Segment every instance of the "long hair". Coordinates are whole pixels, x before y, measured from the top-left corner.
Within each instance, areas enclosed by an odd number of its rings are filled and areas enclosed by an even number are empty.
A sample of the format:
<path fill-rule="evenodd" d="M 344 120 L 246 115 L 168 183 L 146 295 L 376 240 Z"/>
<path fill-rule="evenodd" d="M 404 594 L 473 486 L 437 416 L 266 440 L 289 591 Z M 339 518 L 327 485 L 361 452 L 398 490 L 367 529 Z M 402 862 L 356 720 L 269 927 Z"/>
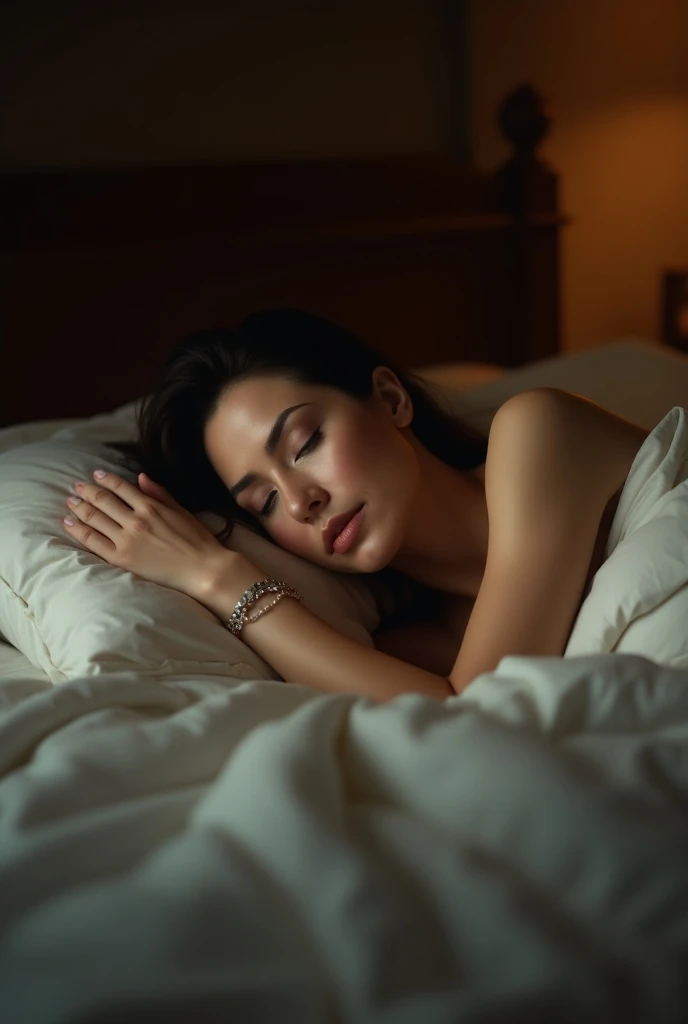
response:
<path fill-rule="evenodd" d="M 229 385 L 257 376 L 284 375 L 300 383 L 335 388 L 361 400 L 372 395 L 372 373 L 378 365 L 390 367 L 413 401 L 412 432 L 426 448 L 445 463 L 457 469 L 470 470 L 485 462 L 488 440 L 442 409 L 418 377 L 397 367 L 367 342 L 335 323 L 298 309 L 288 308 L 255 312 L 242 321 L 236 329 L 204 329 L 185 338 L 169 353 L 154 390 L 146 396 L 137 411 L 138 441 L 108 445 L 118 451 L 128 469 L 142 471 L 169 491 L 180 504 L 191 512 L 212 511 L 226 518 L 229 533 L 235 521 L 243 521 L 267 537 L 260 524 L 231 498 L 227 488 L 212 466 L 204 449 L 204 428 L 216 411 Z"/>

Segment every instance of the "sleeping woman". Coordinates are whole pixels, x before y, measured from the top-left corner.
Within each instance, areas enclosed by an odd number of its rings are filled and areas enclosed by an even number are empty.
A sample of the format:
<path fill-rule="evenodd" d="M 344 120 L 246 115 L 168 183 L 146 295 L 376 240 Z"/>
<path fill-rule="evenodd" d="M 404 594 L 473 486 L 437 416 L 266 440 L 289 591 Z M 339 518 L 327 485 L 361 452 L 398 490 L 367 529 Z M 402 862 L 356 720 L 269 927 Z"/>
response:
<path fill-rule="evenodd" d="M 142 469 L 136 485 L 113 473 L 79 484 L 65 528 L 74 539 L 112 565 L 189 595 L 209 609 L 286 680 L 385 701 L 407 691 L 442 699 L 462 692 L 479 674 L 493 670 L 504 655 L 562 655 L 587 586 L 601 562 L 617 502 L 646 431 L 580 397 L 553 388 L 538 388 L 515 395 L 498 409 L 486 440 L 440 409 L 417 379 L 395 367 L 367 344 L 335 324 L 297 309 L 253 313 L 235 330 L 207 330 L 191 336 L 170 352 L 158 384 L 139 408 L 137 444 L 119 447 Z M 266 582 L 261 567 L 225 547 L 192 513 L 208 509 L 250 524 L 285 549 L 335 572 L 391 575 L 413 583 L 413 619 L 380 630 L 371 649 L 338 632 L 304 607 L 297 594 L 280 581 Z"/>

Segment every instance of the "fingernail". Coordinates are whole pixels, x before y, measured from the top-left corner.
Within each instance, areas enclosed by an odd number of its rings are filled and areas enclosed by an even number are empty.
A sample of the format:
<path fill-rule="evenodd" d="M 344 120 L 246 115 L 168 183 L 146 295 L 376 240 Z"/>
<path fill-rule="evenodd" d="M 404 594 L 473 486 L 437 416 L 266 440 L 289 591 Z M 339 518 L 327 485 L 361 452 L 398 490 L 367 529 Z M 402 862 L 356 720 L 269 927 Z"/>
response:
<path fill-rule="evenodd" d="M 95 470 L 93 474 L 95 478 L 101 479 L 107 475 L 105 470 L 100 469 L 96 470 Z"/>
<path fill-rule="evenodd" d="M 64 523 L 70 526 L 74 525 L 75 524 L 75 520 L 71 517 L 65 517 L 63 520 Z"/>
<path fill-rule="evenodd" d="M 76 506 L 81 503 L 82 499 L 77 497 L 70 496 L 67 500 L 68 504 L 75 507 Z"/>

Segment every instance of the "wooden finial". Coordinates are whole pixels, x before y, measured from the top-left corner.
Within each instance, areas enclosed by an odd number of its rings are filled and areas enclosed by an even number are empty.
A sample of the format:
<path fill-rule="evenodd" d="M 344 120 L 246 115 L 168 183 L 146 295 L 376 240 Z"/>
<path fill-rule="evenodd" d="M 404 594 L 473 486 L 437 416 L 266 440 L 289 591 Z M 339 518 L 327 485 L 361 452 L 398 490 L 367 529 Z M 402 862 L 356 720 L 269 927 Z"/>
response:
<path fill-rule="evenodd" d="M 509 94 L 502 103 L 498 112 L 498 122 L 505 137 L 510 141 L 519 157 L 533 157 L 537 148 L 548 133 L 552 123 L 552 118 L 549 113 L 544 98 L 530 83 L 522 83 Z"/>
<path fill-rule="evenodd" d="M 500 168 L 495 177 L 498 207 L 516 216 L 527 216 L 532 214 L 555 213 L 558 208 L 556 175 L 538 155 L 537 149 L 549 131 L 552 121 L 544 99 L 531 84 L 525 83 L 515 88 L 505 99 L 499 108 L 498 119 L 502 131 L 513 147 L 513 153 L 510 159 Z"/>

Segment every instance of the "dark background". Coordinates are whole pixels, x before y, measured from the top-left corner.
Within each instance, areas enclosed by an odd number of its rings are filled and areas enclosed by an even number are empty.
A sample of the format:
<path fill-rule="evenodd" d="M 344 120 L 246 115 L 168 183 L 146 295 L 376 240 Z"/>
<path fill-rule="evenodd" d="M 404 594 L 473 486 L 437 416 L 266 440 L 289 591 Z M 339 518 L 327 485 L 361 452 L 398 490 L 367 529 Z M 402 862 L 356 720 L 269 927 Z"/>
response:
<path fill-rule="evenodd" d="M 493 118 L 500 101 L 518 81 L 531 80 L 550 102 L 556 123 L 543 153 L 561 175 L 561 207 L 572 221 L 562 233 L 562 348 L 580 350 L 626 335 L 659 339 L 661 272 L 688 266 L 688 5 L 685 0 L 404 0 L 132 0 L 85 2 L 6 0 L 0 5 L 0 169 L 109 166 L 407 154 L 449 154 L 465 156 L 488 170 L 507 155 Z"/>

